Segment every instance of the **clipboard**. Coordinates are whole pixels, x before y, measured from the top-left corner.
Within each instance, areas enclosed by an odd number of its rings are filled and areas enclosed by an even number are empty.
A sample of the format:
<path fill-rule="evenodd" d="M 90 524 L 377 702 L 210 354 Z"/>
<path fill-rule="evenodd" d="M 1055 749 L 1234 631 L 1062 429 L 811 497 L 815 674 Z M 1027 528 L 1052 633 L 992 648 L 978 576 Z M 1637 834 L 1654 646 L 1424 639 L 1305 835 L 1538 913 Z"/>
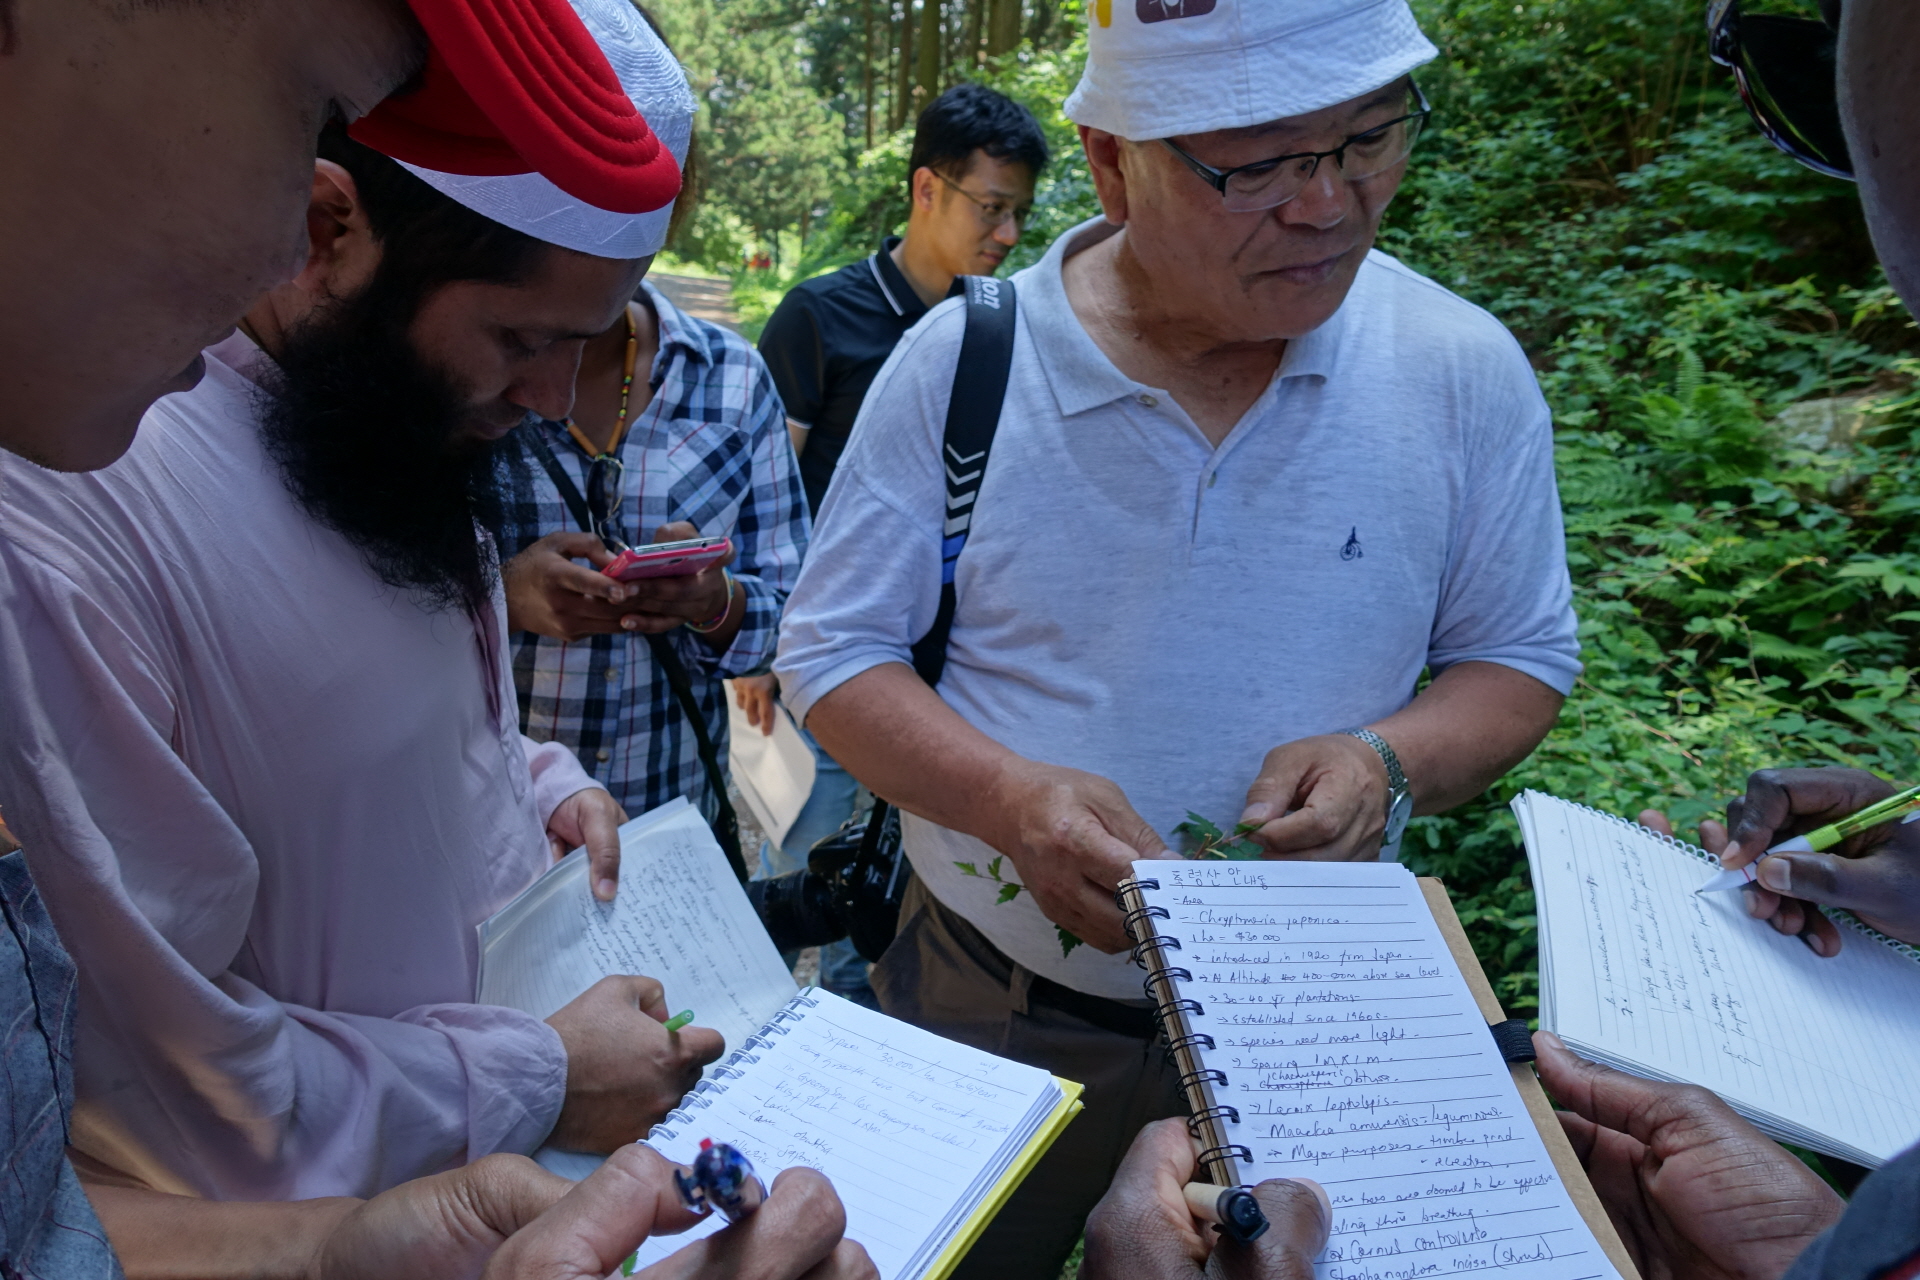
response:
<path fill-rule="evenodd" d="M 1528 1062 L 1508 1064 L 1521 1097 L 1572 1200 L 1613 1265 L 1626 1280 L 1638 1280 L 1640 1275 L 1575 1153 L 1534 1070 Z M 1479 1008 L 1489 1025 L 1501 1023 L 1508 1017 L 1500 1005 L 1454 909 L 1443 881 L 1433 877 L 1417 877 L 1417 883 Z"/>

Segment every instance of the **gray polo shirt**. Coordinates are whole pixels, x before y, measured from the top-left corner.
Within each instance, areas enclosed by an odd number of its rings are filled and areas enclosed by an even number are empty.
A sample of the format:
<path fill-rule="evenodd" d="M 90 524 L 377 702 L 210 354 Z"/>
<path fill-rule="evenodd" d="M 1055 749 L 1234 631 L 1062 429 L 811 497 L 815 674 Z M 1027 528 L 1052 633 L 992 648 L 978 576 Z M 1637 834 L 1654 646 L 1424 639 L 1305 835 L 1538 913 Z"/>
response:
<path fill-rule="evenodd" d="M 1022 755 L 1111 777 L 1165 837 L 1190 809 L 1226 825 L 1236 819 L 1267 751 L 1283 742 L 1376 721 L 1408 703 L 1422 670 L 1471 660 L 1506 664 L 1565 693 L 1580 671 L 1546 406 L 1519 345 L 1494 318 L 1377 251 L 1363 265 L 1344 305 L 1323 327 L 1290 343 L 1273 382 L 1217 449 L 1165 391 L 1131 381 L 1104 356 L 1075 318 L 1060 279 L 1063 258 L 1114 231 L 1099 219 L 1064 234 L 1043 261 L 1017 275 L 1021 321 L 1004 412 L 956 579 L 958 605 L 941 696 L 974 726 Z M 817 522 L 809 557 L 788 606 L 776 665 L 788 706 L 803 717 L 824 694 L 876 665 L 910 661 L 909 645 L 930 628 L 938 604 L 944 496 L 941 435 L 964 326 L 962 303 L 946 301 L 906 335 L 873 383 Z M 904 844 L 926 886 L 1022 966 L 1101 997 L 1139 998 L 1140 975 L 1125 959 L 1079 947 L 1067 958 L 1029 896 L 997 905 L 995 885 L 963 876 L 953 864 L 993 857 L 980 842 L 908 816 Z"/>

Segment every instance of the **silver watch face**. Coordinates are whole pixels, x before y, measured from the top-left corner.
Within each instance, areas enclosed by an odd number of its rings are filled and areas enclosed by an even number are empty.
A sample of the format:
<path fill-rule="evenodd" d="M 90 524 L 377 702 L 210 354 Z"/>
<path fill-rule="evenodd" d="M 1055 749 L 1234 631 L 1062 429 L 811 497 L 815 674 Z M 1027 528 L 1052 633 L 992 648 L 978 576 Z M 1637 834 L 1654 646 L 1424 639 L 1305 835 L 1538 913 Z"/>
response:
<path fill-rule="evenodd" d="M 1391 845 L 1398 842 L 1412 816 L 1413 798 L 1409 789 L 1403 789 L 1393 796 L 1388 815 L 1383 844 Z"/>

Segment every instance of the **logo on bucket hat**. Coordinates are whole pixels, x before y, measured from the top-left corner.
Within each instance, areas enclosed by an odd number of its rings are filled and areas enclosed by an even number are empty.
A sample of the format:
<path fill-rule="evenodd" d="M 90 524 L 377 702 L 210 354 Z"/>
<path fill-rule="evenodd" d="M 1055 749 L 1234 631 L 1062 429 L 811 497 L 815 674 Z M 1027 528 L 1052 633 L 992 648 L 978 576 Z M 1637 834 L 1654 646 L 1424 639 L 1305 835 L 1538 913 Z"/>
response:
<path fill-rule="evenodd" d="M 1199 16 L 1213 12 L 1216 6 L 1216 0 L 1136 0 L 1136 14 L 1141 23 L 1151 23 Z"/>

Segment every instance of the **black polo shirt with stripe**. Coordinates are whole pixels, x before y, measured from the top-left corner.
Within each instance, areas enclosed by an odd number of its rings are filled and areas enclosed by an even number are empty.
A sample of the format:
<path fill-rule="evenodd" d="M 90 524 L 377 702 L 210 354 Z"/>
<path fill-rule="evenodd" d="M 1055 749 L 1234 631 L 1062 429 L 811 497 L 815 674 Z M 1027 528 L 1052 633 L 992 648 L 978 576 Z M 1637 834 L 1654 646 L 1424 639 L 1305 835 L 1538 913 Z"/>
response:
<path fill-rule="evenodd" d="M 770 371 L 789 418 L 809 430 L 798 462 L 809 505 L 816 515 L 870 385 L 899 340 L 928 310 L 890 257 L 900 238 L 888 237 L 875 255 L 802 283 L 785 296 L 765 325 L 758 348 Z"/>

